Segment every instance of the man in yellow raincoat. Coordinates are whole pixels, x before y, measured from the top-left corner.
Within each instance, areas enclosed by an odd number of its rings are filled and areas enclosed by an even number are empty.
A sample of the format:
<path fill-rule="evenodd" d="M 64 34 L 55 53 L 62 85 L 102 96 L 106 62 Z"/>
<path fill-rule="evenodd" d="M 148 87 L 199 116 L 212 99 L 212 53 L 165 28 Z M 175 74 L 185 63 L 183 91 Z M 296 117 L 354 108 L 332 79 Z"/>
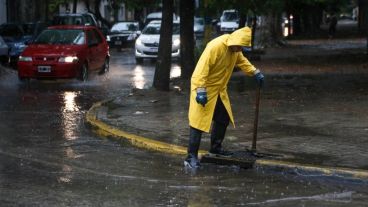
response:
<path fill-rule="evenodd" d="M 225 34 L 218 37 L 209 42 L 201 56 L 192 75 L 191 82 L 190 104 L 188 118 L 189 116 L 190 134 L 188 148 L 188 155 L 184 162 L 185 166 L 191 168 L 197 168 L 201 165 L 198 160 L 198 152 L 200 144 L 202 132 L 209 132 L 213 121 L 211 132 L 211 147 L 209 153 L 216 154 L 227 156 L 232 154 L 226 151 L 222 148 L 222 142 L 224 138 L 227 127 L 230 121 L 234 126 L 234 121 L 231 109 L 230 101 L 227 92 L 227 84 L 233 72 L 234 67 L 238 67 L 249 76 L 254 76 L 258 84 L 262 85 L 264 77 L 262 73 L 251 64 L 242 54 L 242 49 L 251 47 L 251 30 L 248 26 L 235 31 L 230 34 Z"/>

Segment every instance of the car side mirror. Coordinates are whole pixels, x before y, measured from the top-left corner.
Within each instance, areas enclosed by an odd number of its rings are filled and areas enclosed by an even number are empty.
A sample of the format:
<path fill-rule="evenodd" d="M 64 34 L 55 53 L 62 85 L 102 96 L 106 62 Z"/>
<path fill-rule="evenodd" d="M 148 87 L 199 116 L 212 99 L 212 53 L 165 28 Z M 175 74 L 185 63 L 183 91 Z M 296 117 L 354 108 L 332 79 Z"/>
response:
<path fill-rule="evenodd" d="M 139 29 L 136 33 L 138 36 L 141 35 L 141 31 Z"/>

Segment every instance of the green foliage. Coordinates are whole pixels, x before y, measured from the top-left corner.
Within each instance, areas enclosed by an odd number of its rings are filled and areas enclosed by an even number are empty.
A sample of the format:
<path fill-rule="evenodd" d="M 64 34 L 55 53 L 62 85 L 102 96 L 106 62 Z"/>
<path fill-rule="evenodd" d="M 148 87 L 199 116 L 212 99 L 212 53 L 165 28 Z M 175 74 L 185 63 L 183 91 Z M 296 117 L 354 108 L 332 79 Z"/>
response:
<path fill-rule="evenodd" d="M 348 8 L 351 4 L 353 2 L 346 0 L 287 0 L 288 4 L 295 8 L 301 9 L 305 6 L 320 6 L 320 7 L 325 9 L 329 12 L 338 12 L 344 10 L 344 8 Z"/>
<path fill-rule="evenodd" d="M 345 0 L 245 0 L 225 0 L 221 1 L 211 0 L 203 0 L 199 2 L 201 3 L 200 8 L 201 9 L 200 14 L 210 14 L 214 17 L 217 17 L 219 13 L 223 10 L 228 9 L 237 9 L 240 13 L 244 15 L 249 14 L 263 15 L 268 13 L 271 11 L 276 12 L 280 12 L 284 11 L 287 5 L 292 9 L 297 11 L 302 9 L 306 6 L 319 6 L 328 10 L 334 10 L 339 11 L 343 10 L 351 5 L 351 1 Z M 207 2 L 207 7 L 205 6 L 205 2 Z"/>

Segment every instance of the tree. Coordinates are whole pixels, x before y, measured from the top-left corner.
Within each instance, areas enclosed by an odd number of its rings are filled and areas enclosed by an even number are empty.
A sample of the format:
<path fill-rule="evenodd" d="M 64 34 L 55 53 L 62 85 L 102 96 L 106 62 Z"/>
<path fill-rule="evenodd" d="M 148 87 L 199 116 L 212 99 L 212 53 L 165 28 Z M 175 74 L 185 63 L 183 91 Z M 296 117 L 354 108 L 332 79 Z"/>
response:
<path fill-rule="evenodd" d="M 76 13 L 77 11 L 77 1 L 79 0 L 73 0 L 73 13 Z"/>
<path fill-rule="evenodd" d="M 203 14 L 205 21 L 204 36 L 203 41 L 203 45 L 206 45 L 212 38 L 212 23 L 211 18 L 212 20 L 213 15 L 217 13 L 216 10 L 217 9 L 216 4 L 219 2 L 223 2 L 221 1 L 215 1 L 207 0 L 203 0 L 203 4 L 200 6 L 202 6 Z"/>
<path fill-rule="evenodd" d="M 172 39 L 173 19 L 173 0 L 162 0 L 163 7 L 162 12 L 162 19 L 160 32 L 160 36 L 158 56 L 156 64 L 155 73 L 153 83 L 153 87 L 159 90 L 165 91 L 169 91 L 170 78 L 171 62 Z"/>
<path fill-rule="evenodd" d="M 195 66 L 194 59 L 194 47 L 195 47 L 193 27 L 194 17 L 194 0 L 180 0 L 180 17 L 181 21 L 180 26 L 180 43 L 181 41 L 180 47 L 181 55 L 180 59 L 181 67 L 181 78 L 185 79 L 189 79 L 193 72 Z"/>

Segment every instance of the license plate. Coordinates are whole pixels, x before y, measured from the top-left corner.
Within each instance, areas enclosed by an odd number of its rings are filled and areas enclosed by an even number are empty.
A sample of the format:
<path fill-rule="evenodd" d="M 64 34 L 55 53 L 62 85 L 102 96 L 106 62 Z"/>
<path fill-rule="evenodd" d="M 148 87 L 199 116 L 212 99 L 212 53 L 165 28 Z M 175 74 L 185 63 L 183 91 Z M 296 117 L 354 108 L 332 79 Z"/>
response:
<path fill-rule="evenodd" d="M 43 73 L 47 73 L 51 72 L 51 66 L 38 66 L 38 72 Z"/>
<path fill-rule="evenodd" d="M 122 45 L 122 41 L 115 41 L 115 45 Z"/>
<path fill-rule="evenodd" d="M 158 48 L 150 48 L 150 52 L 158 52 Z"/>

